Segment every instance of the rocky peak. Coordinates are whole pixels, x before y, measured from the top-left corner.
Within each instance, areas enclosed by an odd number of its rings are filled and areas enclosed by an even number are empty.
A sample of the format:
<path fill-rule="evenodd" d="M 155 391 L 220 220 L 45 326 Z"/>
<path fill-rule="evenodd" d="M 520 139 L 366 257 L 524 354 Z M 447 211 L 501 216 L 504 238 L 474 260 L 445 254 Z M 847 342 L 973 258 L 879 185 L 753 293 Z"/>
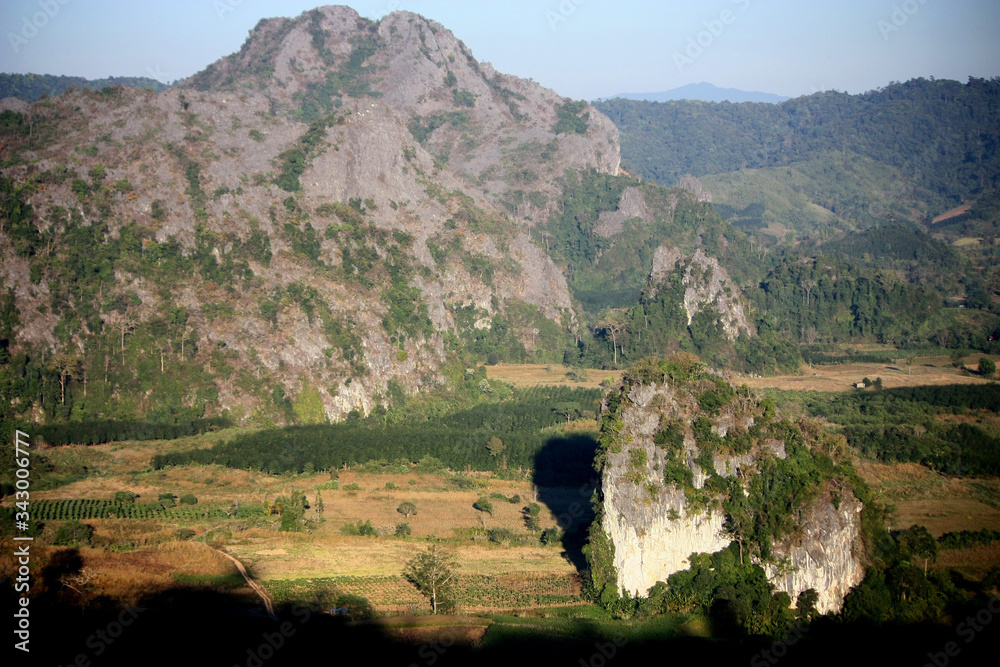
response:
<path fill-rule="evenodd" d="M 703 310 L 715 314 L 729 340 L 736 340 L 741 333 L 756 335 L 756 329 L 747 315 L 740 288 L 732 280 L 716 258 L 708 256 L 701 248 L 697 249 L 690 257 L 686 257 L 678 248 L 666 243 L 658 247 L 654 254 L 647 295 L 653 299 L 659 292 L 663 284 L 668 282 L 675 274 L 680 274 L 680 284 L 683 288 L 682 303 L 690 326 L 694 316 Z"/>

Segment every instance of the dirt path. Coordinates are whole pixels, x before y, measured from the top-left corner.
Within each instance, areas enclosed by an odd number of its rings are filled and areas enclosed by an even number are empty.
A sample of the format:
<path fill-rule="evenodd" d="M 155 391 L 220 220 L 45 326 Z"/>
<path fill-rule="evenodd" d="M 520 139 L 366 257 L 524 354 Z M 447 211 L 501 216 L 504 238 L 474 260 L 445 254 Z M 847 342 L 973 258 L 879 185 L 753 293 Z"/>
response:
<path fill-rule="evenodd" d="M 243 564 L 238 559 L 222 550 L 212 548 L 218 553 L 225 557 L 234 563 L 236 567 L 247 583 L 262 600 L 267 612 L 272 619 L 277 620 L 274 610 L 272 598 L 263 587 L 251 578 Z"/>

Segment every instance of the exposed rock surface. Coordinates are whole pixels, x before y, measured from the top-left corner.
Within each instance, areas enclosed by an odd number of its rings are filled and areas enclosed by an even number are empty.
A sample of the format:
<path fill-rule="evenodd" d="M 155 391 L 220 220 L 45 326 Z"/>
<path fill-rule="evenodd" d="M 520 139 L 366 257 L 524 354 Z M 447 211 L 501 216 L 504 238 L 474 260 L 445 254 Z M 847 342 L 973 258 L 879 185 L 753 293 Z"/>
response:
<path fill-rule="evenodd" d="M 695 314 L 706 310 L 713 311 L 720 321 L 729 340 L 736 340 L 742 332 L 755 336 L 756 330 L 746 313 L 746 308 L 741 298 L 742 293 L 716 258 L 708 256 L 702 249 L 698 249 L 688 258 L 679 249 L 668 244 L 662 244 L 654 253 L 648 293 L 650 297 L 655 297 L 662 283 L 668 280 L 677 271 L 682 272 L 682 283 L 684 287 L 683 306 L 686 312 L 689 326 Z"/>
<path fill-rule="evenodd" d="M 220 398 L 214 408 L 248 416 L 268 408 L 272 386 L 294 398 L 305 386 L 316 387 L 328 418 L 335 421 L 353 410 L 368 413 L 394 381 L 409 393 L 441 383 L 445 332 L 457 332 L 455 309 L 476 306 L 475 328 L 486 328 L 516 302 L 528 303 L 556 324 L 574 320 L 567 281 L 554 262 L 529 240 L 529 227 L 555 207 L 565 170 L 592 169 L 613 174 L 619 171 L 618 132 L 609 119 L 588 105 L 578 116 L 586 119 L 585 132 L 555 133 L 559 108 L 570 100 L 531 81 L 505 75 L 476 60 L 466 46 L 443 26 L 408 12 L 394 12 L 376 23 L 362 18 L 352 8 L 328 6 L 295 17 L 261 20 L 241 49 L 176 87 L 158 94 L 126 89 L 105 94 L 77 90 L 29 107 L 33 120 L 52 133 L 0 173 L 18 184 L 68 163 L 69 173 L 27 193 L 40 230 L 59 229 L 58 219 L 71 217 L 84 226 L 106 222 L 112 240 L 133 220 L 143 243 L 176 244 L 187 258 L 202 244 L 220 266 L 259 229 L 268 242 L 269 260 L 247 259 L 247 278 L 229 290 L 194 273 L 180 289 L 165 291 L 144 276 L 121 272 L 100 287 L 101 294 L 141 299 L 131 314 L 138 329 L 183 305 L 189 315 L 188 351 L 197 345 L 207 370 L 218 373 L 208 358 L 213 350 L 225 350 L 232 372 L 215 380 Z M 0 226 L 0 290 L 12 289 L 21 316 L 12 352 L 32 347 L 83 355 L 119 315 L 108 311 L 75 327 L 65 341 L 52 334 L 59 323 L 46 277 L 30 279 L 29 261 L 13 252 L 14 239 Z M 337 274 L 346 254 L 374 253 L 373 264 L 382 272 L 393 263 L 392 249 L 413 269 L 407 286 L 416 287 L 434 330 L 402 341 L 385 329 L 387 277 L 369 286 Z M 341 357 L 324 332 L 324 321 L 285 296 L 270 324 L 261 316 L 261 303 L 296 286 L 315 289 L 317 304 L 357 339 L 355 362 Z M 294 191 L 280 188 L 278 180 L 315 118 L 333 118 L 309 150 Z M 360 235 L 349 236 L 360 222 L 348 223 L 327 209 L 354 200 L 365 213 Z M 96 211 L 93 199 L 71 189 L 75 178 L 96 191 L 104 184 L 107 210 Z M 316 258 L 309 262 L 294 243 L 300 230 L 315 234 Z M 530 350 L 536 332 L 525 326 L 516 333 Z M 27 112 L 27 104 L 8 98 L 0 107 Z M 508 207 L 511 191 L 520 191 L 522 204 Z M 101 180 L 89 175 L 96 167 L 105 170 Z"/>
<path fill-rule="evenodd" d="M 694 489 L 703 489 L 708 475 L 695 460 L 700 452 L 694 436 L 685 425 L 701 413 L 694 389 L 655 382 L 630 386 L 616 414 L 620 426 L 606 455 L 602 479 L 603 511 L 601 527 L 614 546 L 614 561 L 619 587 L 635 595 L 645 595 L 654 584 L 687 567 L 691 553 L 711 553 L 727 547 L 733 539 L 724 527 L 725 515 L 719 504 L 698 505 L 676 484 L 664 484 L 663 473 L 668 457 L 665 449 L 654 443 L 654 435 L 667 423 L 681 424 L 684 431 L 681 459 L 692 473 Z M 844 491 L 836 509 L 827 489 L 798 511 L 799 521 L 796 532 L 773 546 L 773 562 L 764 563 L 766 574 L 778 590 L 788 591 L 794 601 L 799 592 L 812 587 L 819 593 L 819 611 L 839 610 L 845 594 L 865 576 L 859 557 L 861 503 L 848 491 Z M 724 477 L 736 476 L 745 481 L 755 474 L 760 457 L 786 458 L 784 442 L 768 437 L 746 453 L 717 455 L 714 459 L 715 472 Z M 754 400 L 740 396 L 711 418 L 712 430 L 722 436 L 752 427 L 758 409 Z"/>
<path fill-rule="evenodd" d="M 818 592 L 817 610 L 821 613 L 840 610 L 846 593 L 864 578 L 865 572 L 856 553 L 860 538 L 860 514 L 863 505 L 849 492 L 840 500 L 838 508 L 825 497 L 813 501 L 803 514 L 800 533 L 792 538 L 775 545 L 774 551 L 777 561 L 788 561 L 780 568 L 772 563 L 765 564 L 765 570 L 770 581 L 780 590 L 787 592 L 794 600 L 801 591 L 811 588 Z"/>
<path fill-rule="evenodd" d="M 624 190 L 620 199 L 617 210 L 613 212 L 604 211 L 600 214 L 598 223 L 594 228 L 594 232 L 600 236 L 609 237 L 622 233 L 626 220 L 636 219 L 642 222 L 648 222 L 651 218 L 651 214 L 646 204 L 640 189 L 635 187 L 629 187 Z"/>

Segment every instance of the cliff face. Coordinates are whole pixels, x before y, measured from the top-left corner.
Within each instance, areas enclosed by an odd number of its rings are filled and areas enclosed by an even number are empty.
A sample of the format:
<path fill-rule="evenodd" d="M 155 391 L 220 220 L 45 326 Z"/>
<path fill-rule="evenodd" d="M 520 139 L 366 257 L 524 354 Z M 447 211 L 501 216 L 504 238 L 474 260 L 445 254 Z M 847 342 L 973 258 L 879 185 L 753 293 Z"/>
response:
<path fill-rule="evenodd" d="M 800 530 L 796 536 L 775 545 L 774 553 L 778 561 L 785 561 L 780 567 L 770 562 L 764 565 L 768 578 L 778 590 L 788 592 L 794 601 L 800 592 L 812 588 L 818 592 L 817 610 L 822 613 L 839 610 L 847 593 L 864 578 L 865 572 L 856 552 L 860 543 L 860 515 L 863 505 L 851 494 L 847 494 L 836 505 L 826 498 L 812 502 L 803 513 Z"/>
<path fill-rule="evenodd" d="M 683 292 L 682 303 L 690 325 L 695 315 L 703 311 L 711 313 L 721 324 L 726 335 L 731 341 L 737 339 L 742 331 L 752 336 L 756 334 L 755 327 L 748 317 L 741 296 L 742 292 L 716 258 L 709 256 L 699 248 L 690 257 L 686 257 L 676 248 L 665 243 L 655 250 L 649 284 L 649 297 L 655 297 L 661 284 L 669 280 L 673 274 L 679 273 Z"/>
<path fill-rule="evenodd" d="M 706 393 L 719 391 L 719 380 L 673 381 L 666 377 L 625 384 L 616 406 L 604 405 L 612 433 L 605 453 L 601 491 L 603 499 L 600 527 L 613 545 L 617 585 L 634 595 L 644 595 L 657 581 L 664 581 L 673 573 L 687 568 L 691 553 L 711 553 L 727 547 L 736 537 L 722 505 L 725 485 L 709 479 L 737 480 L 744 494 L 767 461 L 783 461 L 789 456 L 786 443 L 762 424 L 771 420 L 753 397 L 739 391 L 715 414 L 705 413 Z M 770 582 L 796 599 L 799 593 L 811 587 L 819 593 L 819 611 L 838 610 L 848 590 L 863 579 L 864 571 L 860 561 L 860 502 L 838 482 L 827 480 L 795 510 L 793 530 L 774 542 L 767 560 L 762 563 Z M 760 563 L 752 544 L 743 544 L 748 557 Z M 800 445 L 793 443 L 797 457 L 805 456 Z M 710 458 L 702 451 L 715 442 Z M 702 467 L 711 462 L 711 471 Z"/>

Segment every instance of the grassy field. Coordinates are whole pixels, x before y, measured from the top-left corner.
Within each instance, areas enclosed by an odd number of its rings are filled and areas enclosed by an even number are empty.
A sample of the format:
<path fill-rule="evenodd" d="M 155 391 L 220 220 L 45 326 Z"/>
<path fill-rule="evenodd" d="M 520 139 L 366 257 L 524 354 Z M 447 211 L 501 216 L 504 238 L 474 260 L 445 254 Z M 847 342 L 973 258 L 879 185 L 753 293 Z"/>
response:
<path fill-rule="evenodd" d="M 985 529 L 1000 530 L 1000 479 L 990 478 L 983 479 L 951 478 L 914 463 L 883 464 L 859 461 L 856 466 L 863 479 L 871 486 L 881 501 L 894 508 L 890 520 L 890 529 L 904 529 L 914 525 L 924 525 L 936 538 L 947 532 Z M 973 578 L 981 578 L 990 568 L 1000 566 L 1000 543 L 963 550 L 943 551 L 938 561 L 938 567 L 953 567 Z"/>
<path fill-rule="evenodd" d="M 619 382 L 624 371 L 617 370 L 582 369 L 556 364 L 501 364 L 487 367 L 487 378 L 496 379 L 518 387 L 560 385 L 585 388 L 598 388 L 605 379 L 610 378 L 613 385 Z"/>
<path fill-rule="evenodd" d="M 734 382 L 756 388 L 773 388 L 787 390 L 807 390 L 831 392 L 847 391 L 867 377 L 872 380 L 881 377 L 885 388 L 926 385 L 969 384 L 982 384 L 990 381 L 976 375 L 963 374 L 958 368 L 953 367 L 949 356 L 937 356 L 915 357 L 911 367 L 904 363 L 890 364 L 867 363 L 803 366 L 799 375 L 780 375 L 765 377 L 735 377 Z M 976 369 L 981 355 L 973 355 L 963 360 L 972 370 Z"/>
<path fill-rule="evenodd" d="M 479 612 L 522 610 L 538 606 L 540 599 L 551 604 L 581 604 L 579 572 L 559 546 L 542 546 L 526 526 L 522 510 L 529 502 L 539 501 L 541 529 L 557 526 L 556 516 L 562 514 L 589 525 L 591 489 L 537 489 L 528 481 L 494 479 L 491 475 L 467 472 L 461 476 L 477 486 L 463 491 L 451 481 L 457 475 L 447 471 L 436 474 L 383 474 L 341 469 L 335 484 L 328 472 L 277 476 L 210 465 L 151 469 L 149 462 L 155 454 L 208 446 L 246 432 L 246 428 L 229 430 L 170 441 L 119 442 L 87 447 L 70 446 L 47 448 L 44 454 L 56 465 L 86 465 L 88 477 L 58 488 L 33 494 L 34 500 L 111 499 L 117 491 L 132 491 L 141 503 L 157 499 L 161 493 L 196 495 L 199 506 L 233 503 L 267 506 L 279 497 L 302 491 L 309 505 L 304 518 L 313 526 L 304 532 L 278 532 L 278 516 L 192 520 L 111 518 L 86 520 L 94 529 L 91 545 L 78 548 L 89 577 L 81 597 L 105 595 L 134 604 L 143 594 L 161 592 L 179 584 L 225 590 L 255 603 L 255 596 L 231 565 L 213 546 L 237 557 L 269 590 L 312 579 L 337 580 L 336 590 L 365 594 L 380 613 L 422 612 L 426 600 L 400 576 L 408 560 L 435 541 L 454 554 L 464 579 L 462 607 Z M 59 521 L 48 524 L 35 552 L 40 564 L 61 550 L 50 545 Z M 342 535 L 344 525 L 370 521 L 380 536 Z M 506 529 L 526 543 L 492 543 L 487 538 L 489 529 Z M 492 495 L 492 515 L 472 507 L 478 498 Z M 0 555 L 0 572 L 17 570 L 8 552 Z M 418 512 L 408 518 L 396 510 L 404 502 L 414 503 Z M 408 523 L 413 533 L 406 538 L 394 536 L 397 524 Z M 321 493 L 324 512 L 316 511 Z"/>

